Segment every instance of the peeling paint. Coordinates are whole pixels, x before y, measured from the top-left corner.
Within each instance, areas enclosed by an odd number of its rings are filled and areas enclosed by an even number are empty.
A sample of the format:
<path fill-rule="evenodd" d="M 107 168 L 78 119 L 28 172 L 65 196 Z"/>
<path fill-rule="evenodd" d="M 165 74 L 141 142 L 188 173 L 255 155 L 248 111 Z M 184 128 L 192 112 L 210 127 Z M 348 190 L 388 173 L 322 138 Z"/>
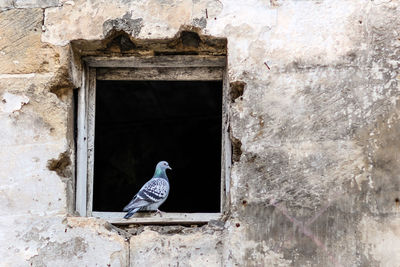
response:
<path fill-rule="evenodd" d="M 20 110 L 23 106 L 29 103 L 29 98 L 24 95 L 17 95 L 6 92 L 2 95 L 2 99 L 0 104 L 0 108 L 2 112 L 7 113 L 12 113 L 12 112 Z"/>

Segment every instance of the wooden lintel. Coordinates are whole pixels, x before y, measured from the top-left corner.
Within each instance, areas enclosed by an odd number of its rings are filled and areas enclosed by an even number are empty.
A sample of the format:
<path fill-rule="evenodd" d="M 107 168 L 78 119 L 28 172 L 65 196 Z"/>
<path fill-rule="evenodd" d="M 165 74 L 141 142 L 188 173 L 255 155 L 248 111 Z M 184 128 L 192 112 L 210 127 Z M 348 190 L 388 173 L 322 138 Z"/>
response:
<path fill-rule="evenodd" d="M 93 56 L 83 57 L 83 59 L 89 67 L 104 67 L 113 68 L 117 67 L 134 68 L 161 67 L 226 67 L 226 56 L 182 55 L 175 55 L 173 56 L 163 56 L 141 57 L 135 57 L 131 56 L 127 57 L 97 57 Z"/>
<path fill-rule="evenodd" d="M 223 76 L 223 68 L 194 67 L 192 68 L 97 68 L 97 80 L 126 80 L 135 81 L 142 80 L 165 81 L 211 81 L 222 80 Z"/>

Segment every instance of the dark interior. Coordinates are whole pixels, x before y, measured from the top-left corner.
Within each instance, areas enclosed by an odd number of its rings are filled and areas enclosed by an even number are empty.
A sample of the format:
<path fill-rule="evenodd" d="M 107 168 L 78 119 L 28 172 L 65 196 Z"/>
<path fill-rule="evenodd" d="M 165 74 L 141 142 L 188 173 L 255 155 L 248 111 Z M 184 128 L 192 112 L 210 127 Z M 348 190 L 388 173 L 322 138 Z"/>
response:
<path fill-rule="evenodd" d="M 162 160 L 168 161 L 172 169 L 167 171 L 171 187 L 168 199 L 159 209 L 166 212 L 220 212 L 221 153 L 222 101 L 222 81 L 97 81 L 96 100 L 95 149 L 93 211 L 121 211 L 143 185 L 152 177 L 157 163 Z"/>

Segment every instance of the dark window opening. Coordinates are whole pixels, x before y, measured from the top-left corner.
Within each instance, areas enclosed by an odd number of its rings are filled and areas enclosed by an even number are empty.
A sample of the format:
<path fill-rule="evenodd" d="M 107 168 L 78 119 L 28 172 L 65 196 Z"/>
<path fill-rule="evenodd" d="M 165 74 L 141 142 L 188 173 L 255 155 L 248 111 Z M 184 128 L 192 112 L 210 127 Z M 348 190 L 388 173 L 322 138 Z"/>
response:
<path fill-rule="evenodd" d="M 220 212 L 222 109 L 222 81 L 98 81 L 96 91 L 95 143 L 93 211 L 121 211 L 137 192 L 152 176 L 157 162 L 163 160 L 168 161 L 173 170 L 167 172 L 171 187 L 168 199 L 159 209 L 168 212 Z"/>

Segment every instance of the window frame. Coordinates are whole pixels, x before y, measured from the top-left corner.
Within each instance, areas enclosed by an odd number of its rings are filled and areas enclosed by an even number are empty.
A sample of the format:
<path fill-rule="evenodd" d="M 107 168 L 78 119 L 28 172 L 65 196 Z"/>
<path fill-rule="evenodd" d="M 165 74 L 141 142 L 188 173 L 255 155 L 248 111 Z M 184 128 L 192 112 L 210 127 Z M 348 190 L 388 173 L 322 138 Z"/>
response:
<path fill-rule="evenodd" d="M 222 214 L 226 211 L 229 193 L 231 161 L 231 142 L 229 136 L 229 91 L 227 79 L 226 56 L 210 56 L 175 55 L 171 56 L 162 56 L 140 57 L 135 56 L 125 57 L 110 57 L 88 56 L 82 58 L 82 87 L 78 89 L 77 125 L 76 186 L 76 210 L 80 216 L 96 217 L 104 219 L 114 224 L 189 224 L 204 223 L 221 218 Z M 97 212 L 92 210 L 93 205 L 94 144 L 96 84 L 96 79 L 106 80 L 155 81 L 159 80 L 182 81 L 222 81 L 222 105 L 221 168 L 221 178 L 220 211 L 216 213 L 163 213 L 163 215 L 147 213 L 139 213 L 135 216 L 127 220 L 123 218 L 125 212 Z"/>

